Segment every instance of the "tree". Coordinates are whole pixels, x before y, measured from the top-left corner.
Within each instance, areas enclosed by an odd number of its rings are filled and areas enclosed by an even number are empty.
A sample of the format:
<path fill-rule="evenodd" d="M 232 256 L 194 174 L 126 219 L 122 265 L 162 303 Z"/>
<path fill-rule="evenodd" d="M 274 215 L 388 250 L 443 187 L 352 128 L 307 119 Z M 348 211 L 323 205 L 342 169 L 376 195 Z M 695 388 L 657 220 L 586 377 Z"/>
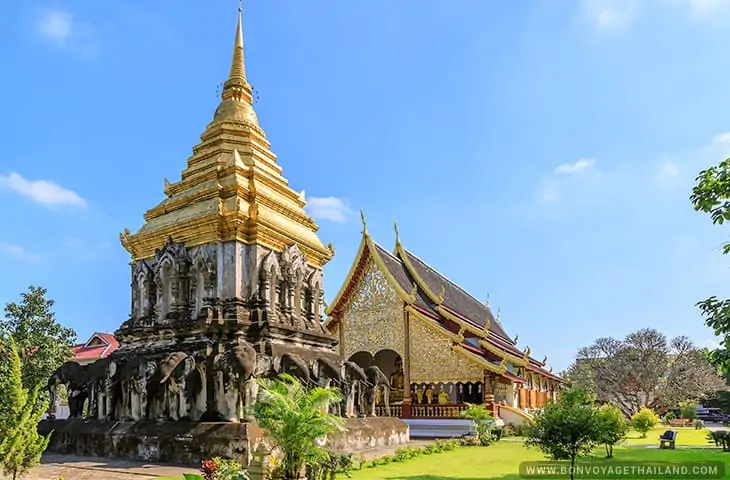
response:
<path fill-rule="evenodd" d="M 696 178 L 696 184 L 690 197 L 695 210 L 710 214 L 713 224 L 722 225 L 725 221 L 730 220 L 730 158 L 724 160 L 718 165 L 701 171 Z M 726 374 L 730 374 L 730 299 L 720 300 L 714 295 L 696 304 L 705 318 L 705 322 L 721 339 L 719 347 L 711 352 L 712 361 Z M 722 245 L 722 254 L 730 254 L 730 241 Z"/>
<path fill-rule="evenodd" d="M 21 294 L 21 303 L 7 303 L 5 307 L 5 318 L 0 320 L 0 334 L 12 336 L 14 340 L 22 360 L 22 376 L 23 384 L 26 389 L 32 389 L 38 385 L 44 385 L 53 373 L 61 364 L 72 356 L 71 349 L 76 340 L 76 333 L 71 329 L 64 327 L 56 322 L 52 309 L 54 301 L 44 298 L 47 292 L 44 288 L 31 286 L 26 293 Z"/>
<path fill-rule="evenodd" d="M 683 336 L 668 340 L 664 334 L 652 329 L 643 329 L 628 335 L 623 341 L 610 338 L 599 338 L 590 346 L 579 350 L 576 361 L 570 368 L 570 377 L 574 386 L 593 393 L 598 401 L 615 404 L 628 419 L 645 405 L 653 409 L 673 408 L 682 401 L 697 400 L 708 394 L 724 387 L 724 382 L 701 349 L 696 348 L 688 338 Z"/>
<path fill-rule="evenodd" d="M 571 389 L 560 393 L 556 402 L 547 405 L 542 410 L 535 414 L 534 422 L 527 428 L 527 438 L 524 444 L 529 447 L 536 447 L 553 460 L 570 460 L 570 479 L 574 479 L 574 469 L 576 457 L 589 454 L 599 441 L 599 432 L 600 426 L 595 408 L 590 403 L 589 395 L 584 391 L 577 389 Z"/>
<path fill-rule="evenodd" d="M 330 405 L 340 402 L 343 398 L 338 389 L 317 387 L 307 390 L 296 378 L 283 373 L 276 379 L 261 378 L 256 380 L 260 387 L 258 400 L 253 407 L 253 414 L 259 424 L 268 434 L 283 454 L 282 468 L 283 480 L 299 480 L 306 463 L 314 463 L 326 458 L 327 452 L 319 444 L 329 433 L 345 430 L 344 421 L 341 417 L 328 413 Z"/>
<path fill-rule="evenodd" d="M 10 475 L 13 480 L 27 472 L 29 468 L 39 463 L 41 455 L 46 448 L 51 436 L 43 437 L 37 432 L 37 426 L 48 405 L 38 403 L 40 385 L 36 385 L 31 391 L 23 387 L 21 359 L 14 341 L 11 337 L 0 340 L 0 369 L 4 375 L 0 379 L 0 465 L 6 475 Z"/>
<path fill-rule="evenodd" d="M 659 423 L 659 418 L 654 411 L 647 407 L 643 407 L 631 417 L 631 423 L 634 430 L 640 432 L 642 438 L 646 438 L 648 432 Z"/>
<path fill-rule="evenodd" d="M 605 404 L 597 411 L 598 431 L 598 442 L 604 444 L 606 451 L 606 458 L 613 458 L 613 446 L 624 440 L 626 437 L 629 425 L 620 409 L 614 405 L 609 404 Z"/>

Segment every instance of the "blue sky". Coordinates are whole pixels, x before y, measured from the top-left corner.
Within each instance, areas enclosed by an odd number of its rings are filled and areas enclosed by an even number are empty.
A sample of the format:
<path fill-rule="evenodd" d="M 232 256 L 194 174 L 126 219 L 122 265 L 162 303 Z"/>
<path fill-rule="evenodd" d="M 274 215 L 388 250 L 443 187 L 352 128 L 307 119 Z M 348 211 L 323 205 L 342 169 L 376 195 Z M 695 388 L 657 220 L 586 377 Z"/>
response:
<path fill-rule="evenodd" d="M 394 244 L 393 219 L 397 217 L 403 244 L 474 294 L 501 308 L 504 326 L 539 357 L 546 353 L 557 370 L 568 365 L 577 349 L 600 336 L 621 336 L 640 327 L 656 327 L 670 335 L 688 334 L 700 345 L 713 339 L 693 304 L 706 296 L 726 294 L 730 272 L 718 249 L 727 233 L 691 208 L 688 197 L 696 171 L 730 154 L 730 59 L 730 2 L 715 0 L 478 1 L 372 0 L 368 2 L 249 0 L 245 7 L 245 36 L 248 77 L 258 92 L 257 114 L 294 189 L 305 189 L 325 243 L 335 244 L 337 256 L 326 268 L 327 299 L 334 297 L 350 266 L 360 240 L 359 208 L 364 207 L 372 237 L 389 248 Z M 30 283 L 47 287 L 60 319 L 85 337 L 95 330 L 112 331 L 127 317 L 130 305 L 128 256 L 118 242 L 119 231 L 141 227 L 143 213 L 162 199 L 164 178 L 176 180 L 217 105 L 216 89 L 227 75 L 235 26 L 236 2 L 59 1 L 12 2 L 0 18 L 0 204 L 0 303 L 17 299 Z"/>

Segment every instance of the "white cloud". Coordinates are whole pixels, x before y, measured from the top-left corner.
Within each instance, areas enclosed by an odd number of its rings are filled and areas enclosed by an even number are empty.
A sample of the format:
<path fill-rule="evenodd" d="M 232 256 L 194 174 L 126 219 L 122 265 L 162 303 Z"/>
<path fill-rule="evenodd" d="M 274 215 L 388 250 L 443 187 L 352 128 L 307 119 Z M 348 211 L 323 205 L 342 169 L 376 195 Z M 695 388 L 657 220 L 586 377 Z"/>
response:
<path fill-rule="evenodd" d="M 707 349 L 710 350 L 716 350 L 721 348 L 721 346 L 717 341 L 713 340 L 705 340 L 707 341 L 703 342 L 702 347 Z"/>
<path fill-rule="evenodd" d="M 59 48 L 62 48 L 83 56 L 89 56 L 94 55 L 97 51 L 97 44 L 93 29 L 91 25 L 78 19 L 71 13 L 67 11 L 58 9 L 47 9 L 39 11 L 35 24 L 35 33 L 43 40 Z"/>
<path fill-rule="evenodd" d="M 31 263 L 36 263 L 40 261 L 40 255 L 26 251 L 23 247 L 0 240 L 0 253 Z"/>
<path fill-rule="evenodd" d="M 553 171 L 553 173 L 558 174 L 569 174 L 574 173 L 591 168 L 595 166 L 595 160 L 593 159 L 587 158 L 578 160 L 572 163 L 564 163 L 557 166 Z"/>
<path fill-rule="evenodd" d="M 68 12 L 60 10 L 46 10 L 41 15 L 36 24 L 36 29 L 38 34 L 45 39 L 50 41 L 58 45 L 65 45 L 72 33 L 74 19 L 72 14 Z"/>
<path fill-rule="evenodd" d="M 352 212 L 347 202 L 337 197 L 313 197 L 308 199 L 305 208 L 309 215 L 319 220 L 327 220 L 337 222 L 345 221 Z"/>
<path fill-rule="evenodd" d="M 637 0 L 583 0 L 582 5 L 584 15 L 601 30 L 614 30 L 628 25 L 632 23 L 636 15 L 638 4 Z"/>
<path fill-rule="evenodd" d="M 687 6 L 691 14 L 695 16 L 702 17 L 717 13 L 722 10 L 728 10 L 730 3 L 728 0 L 687 0 Z"/>
<path fill-rule="evenodd" d="M 52 181 L 40 180 L 33 181 L 25 179 L 22 175 L 14 172 L 7 175 L 0 175 L 0 189 L 6 189 L 11 190 L 28 198 L 49 208 L 53 208 L 64 205 L 69 205 L 84 208 L 87 204 L 86 200 L 73 191 L 62 187 Z"/>

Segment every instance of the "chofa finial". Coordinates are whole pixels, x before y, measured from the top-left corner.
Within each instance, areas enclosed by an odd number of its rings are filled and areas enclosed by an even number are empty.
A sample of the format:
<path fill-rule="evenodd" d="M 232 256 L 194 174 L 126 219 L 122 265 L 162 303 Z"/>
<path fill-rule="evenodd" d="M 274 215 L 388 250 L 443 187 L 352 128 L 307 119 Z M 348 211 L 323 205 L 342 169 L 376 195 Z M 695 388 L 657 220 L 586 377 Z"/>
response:
<path fill-rule="evenodd" d="M 519 335 L 516 335 L 513 340 L 513 341 L 515 345 L 517 344 L 519 339 Z"/>
<path fill-rule="evenodd" d="M 547 364 L 548 357 L 546 356 L 548 355 L 545 355 L 542 361 L 543 365 Z"/>
<path fill-rule="evenodd" d="M 367 226 L 365 214 L 364 212 L 364 208 L 361 208 L 360 214 L 363 227 L 363 233 L 366 234 L 367 234 Z"/>
<path fill-rule="evenodd" d="M 437 302 L 440 306 L 443 303 L 445 295 L 445 288 L 442 284 L 442 286 L 437 298 Z"/>
<path fill-rule="evenodd" d="M 498 306 L 497 312 L 497 316 L 496 319 L 497 323 L 501 325 L 501 310 Z"/>
<path fill-rule="evenodd" d="M 396 239 L 396 244 L 399 244 L 400 242 L 399 235 L 399 231 L 396 218 L 395 220 L 394 218 L 394 228 Z"/>
<path fill-rule="evenodd" d="M 491 294 L 487 293 L 487 297 L 486 300 L 485 305 L 488 309 L 490 306 L 490 295 Z"/>

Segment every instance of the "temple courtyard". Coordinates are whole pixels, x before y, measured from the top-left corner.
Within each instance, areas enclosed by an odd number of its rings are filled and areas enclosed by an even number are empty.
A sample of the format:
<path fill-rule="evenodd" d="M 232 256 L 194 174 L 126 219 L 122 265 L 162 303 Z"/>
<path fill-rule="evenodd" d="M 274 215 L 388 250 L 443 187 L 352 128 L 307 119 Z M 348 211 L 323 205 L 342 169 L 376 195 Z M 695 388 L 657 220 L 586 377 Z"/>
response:
<path fill-rule="evenodd" d="M 540 461 L 546 459 L 538 450 L 524 448 L 521 437 L 507 437 L 489 447 L 460 447 L 452 451 L 421 456 L 400 462 L 393 461 L 377 466 L 369 466 L 369 460 L 394 454 L 394 448 L 374 450 L 363 456 L 363 467 L 352 471 L 352 480 L 374 480 L 378 479 L 401 480 L 438 480 L 519 479 L 519 463 L 526 461 Z M 183 479 L 183 473 L 192 473 L 196 469 L 118 460 L 85 458 L 56 455 L 46 455 L 42 465 L 34 469 L 27 479 L 32 480 L 132 480 L 160 480 Z M 679 433 L 676 450 L 658 450 L 656 438 L 666 429 L 658 426 L 643 439 L 637 432 L 630 432 L 623 446 L 615 448 L 614 459 L 603 459 L 603 447 L 596 449 L 595 455 L 583 460 L 608 465 L 612 462 L 635 461 L 647 462 L 658 461 L 686 462 L 717 461 L 728 463 L 729 455 L 709 444 L 705 438 L 709 430 L 679 429 Z M 416 447 L 428 442 L 412 442 Z M 725 478 L 730 478 L 730 472 L 726 472 Z"/>

